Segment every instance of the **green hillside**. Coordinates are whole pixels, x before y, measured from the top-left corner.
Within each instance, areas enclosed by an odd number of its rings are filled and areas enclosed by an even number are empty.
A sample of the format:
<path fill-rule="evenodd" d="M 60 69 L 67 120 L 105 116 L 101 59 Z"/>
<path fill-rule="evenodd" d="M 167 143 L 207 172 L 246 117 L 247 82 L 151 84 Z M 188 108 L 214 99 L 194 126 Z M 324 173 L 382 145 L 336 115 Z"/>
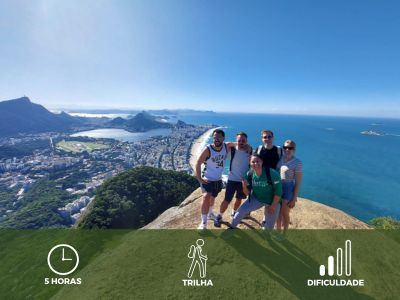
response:
<path fill-rule="evenodd" d="M 138 167 L 122 173 L 114 177 L 102 185 L 97 193 L 90 210 L 82 219 L 78 225 L 79 228 L 140 228 L 153 220 L 160 214 L 170 207 L 180 204 L 194 189 L 198 187 L 198 183 L 195 178 L 182 172 L 170 171 L 148 167 Z"/>
<path fill-rule="evenodd" d="M 392 218 L 393 217 L 379 217 L 377 218 L 371 219 L 368 223 L 372 226 L 377 229 L 400 229 L 400 221 Z"/>
<path fill-rule="evenodd" d="M 71 195 L 64 191 L 57 188 L 55 182 L 46 179 L 42 179 L 36 183 L 32 187 L 17 204 L 18 206 L 18 210 L 0 222 L 0 228 L 29 229 L 47 228 L 56 227 L 65 227 L 70 224 L 64 220 L 57 211 L 57 208 L 61 207 L 74 199 Z"/>

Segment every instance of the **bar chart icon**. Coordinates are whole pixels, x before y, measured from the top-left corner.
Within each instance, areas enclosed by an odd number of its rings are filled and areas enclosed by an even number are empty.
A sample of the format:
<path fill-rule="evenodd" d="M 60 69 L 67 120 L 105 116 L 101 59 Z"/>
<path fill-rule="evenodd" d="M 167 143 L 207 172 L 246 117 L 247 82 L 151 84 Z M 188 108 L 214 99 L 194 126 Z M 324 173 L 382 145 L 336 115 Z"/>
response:
<path fill-rule="evenodd" d="M 341 276 L 344 274 L 347 276 L 351 276 L 351 262 L 352 264 L 351 255 L 351 241 L 346 239 L 344 253 L 344 258 L 343 255 L 343 248 L 338 248 L 336 252 L 336 275 Z M 324 264 L 320 266 L 319 270 L 320 276 L 325 276 L 326 274 L 332 277 L 335 273 L 335 260 L 334 256 L 329 256 L 328 258 L 327 269 Z"/>

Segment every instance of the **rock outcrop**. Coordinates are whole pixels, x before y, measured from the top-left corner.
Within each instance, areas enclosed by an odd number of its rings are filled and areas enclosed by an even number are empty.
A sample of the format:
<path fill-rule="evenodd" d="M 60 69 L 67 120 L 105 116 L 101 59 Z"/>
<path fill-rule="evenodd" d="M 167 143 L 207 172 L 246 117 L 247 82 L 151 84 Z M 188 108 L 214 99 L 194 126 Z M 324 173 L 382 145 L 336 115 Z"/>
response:
<path fill-rule="evenodd" d="M 307 199 L 300 198 L 291 213 L 291 223 L 290 228 L 301 229 L 366 229 L 370 228 L 367 224 L 339 210 Z M 142 229 L 196 229 L 199 223 L 200 216 L 201 196 L 201 190 L 197 189 L 178 206 L 173 207 L 167 210 L 156 219 Z M 253 228 L 258 229 L 260 228 L 263 215 L 263 208 L 253 212 L 249 218 L 244 219 L 238 228 Z M 216 199 L 214 208 L 216 212 L 225 195 L 225 190 L 223 190 Z M 231 221 L 230 214 L 231 208 L 230 206 L 224 215 L 224 221 Z M 213 225 L 212 221 L 208 221 L 208 229 L 216 229 Z M 228 223 L 223 223 L 221 229 L 226 229 Z"/>

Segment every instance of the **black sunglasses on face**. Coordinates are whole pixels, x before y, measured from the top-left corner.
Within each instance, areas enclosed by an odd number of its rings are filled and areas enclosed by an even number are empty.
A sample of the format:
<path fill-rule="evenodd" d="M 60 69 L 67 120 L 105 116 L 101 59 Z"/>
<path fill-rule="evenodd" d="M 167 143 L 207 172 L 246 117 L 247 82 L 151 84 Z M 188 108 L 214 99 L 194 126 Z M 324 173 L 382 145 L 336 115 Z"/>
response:
<path fill-rule="evenodd" d="M 270 139 L 274 137 L 273 136 L 269 136 L 271 135 L 267 136 L 263 136 L 263 139 L 268 139 L 266 138 Z"/>
<path fill-rule="evenodd" d="M 286 150 L 294 150 L 294 147 L 288 146 L 283 146 L 283 149 Z"/>

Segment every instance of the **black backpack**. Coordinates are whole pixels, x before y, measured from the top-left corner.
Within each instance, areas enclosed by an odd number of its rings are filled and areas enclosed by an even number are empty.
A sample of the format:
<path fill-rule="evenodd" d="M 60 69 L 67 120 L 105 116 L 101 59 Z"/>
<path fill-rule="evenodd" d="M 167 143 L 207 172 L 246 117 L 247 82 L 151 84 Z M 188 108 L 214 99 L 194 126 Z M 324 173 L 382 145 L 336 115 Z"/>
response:
<path fill-rule="evenodd" d="M 274 146 L 277 147 L 278 153 L 279 160 L 283 155 L 283 151 L 282 147 L 278 146 Z M 261 152 L 263 148 L 263 145 L 259 145 L 261 146 L 258 146 L 256 151 L 253 153 L 259 154 L 257 155 L 261 155 Z"/>

